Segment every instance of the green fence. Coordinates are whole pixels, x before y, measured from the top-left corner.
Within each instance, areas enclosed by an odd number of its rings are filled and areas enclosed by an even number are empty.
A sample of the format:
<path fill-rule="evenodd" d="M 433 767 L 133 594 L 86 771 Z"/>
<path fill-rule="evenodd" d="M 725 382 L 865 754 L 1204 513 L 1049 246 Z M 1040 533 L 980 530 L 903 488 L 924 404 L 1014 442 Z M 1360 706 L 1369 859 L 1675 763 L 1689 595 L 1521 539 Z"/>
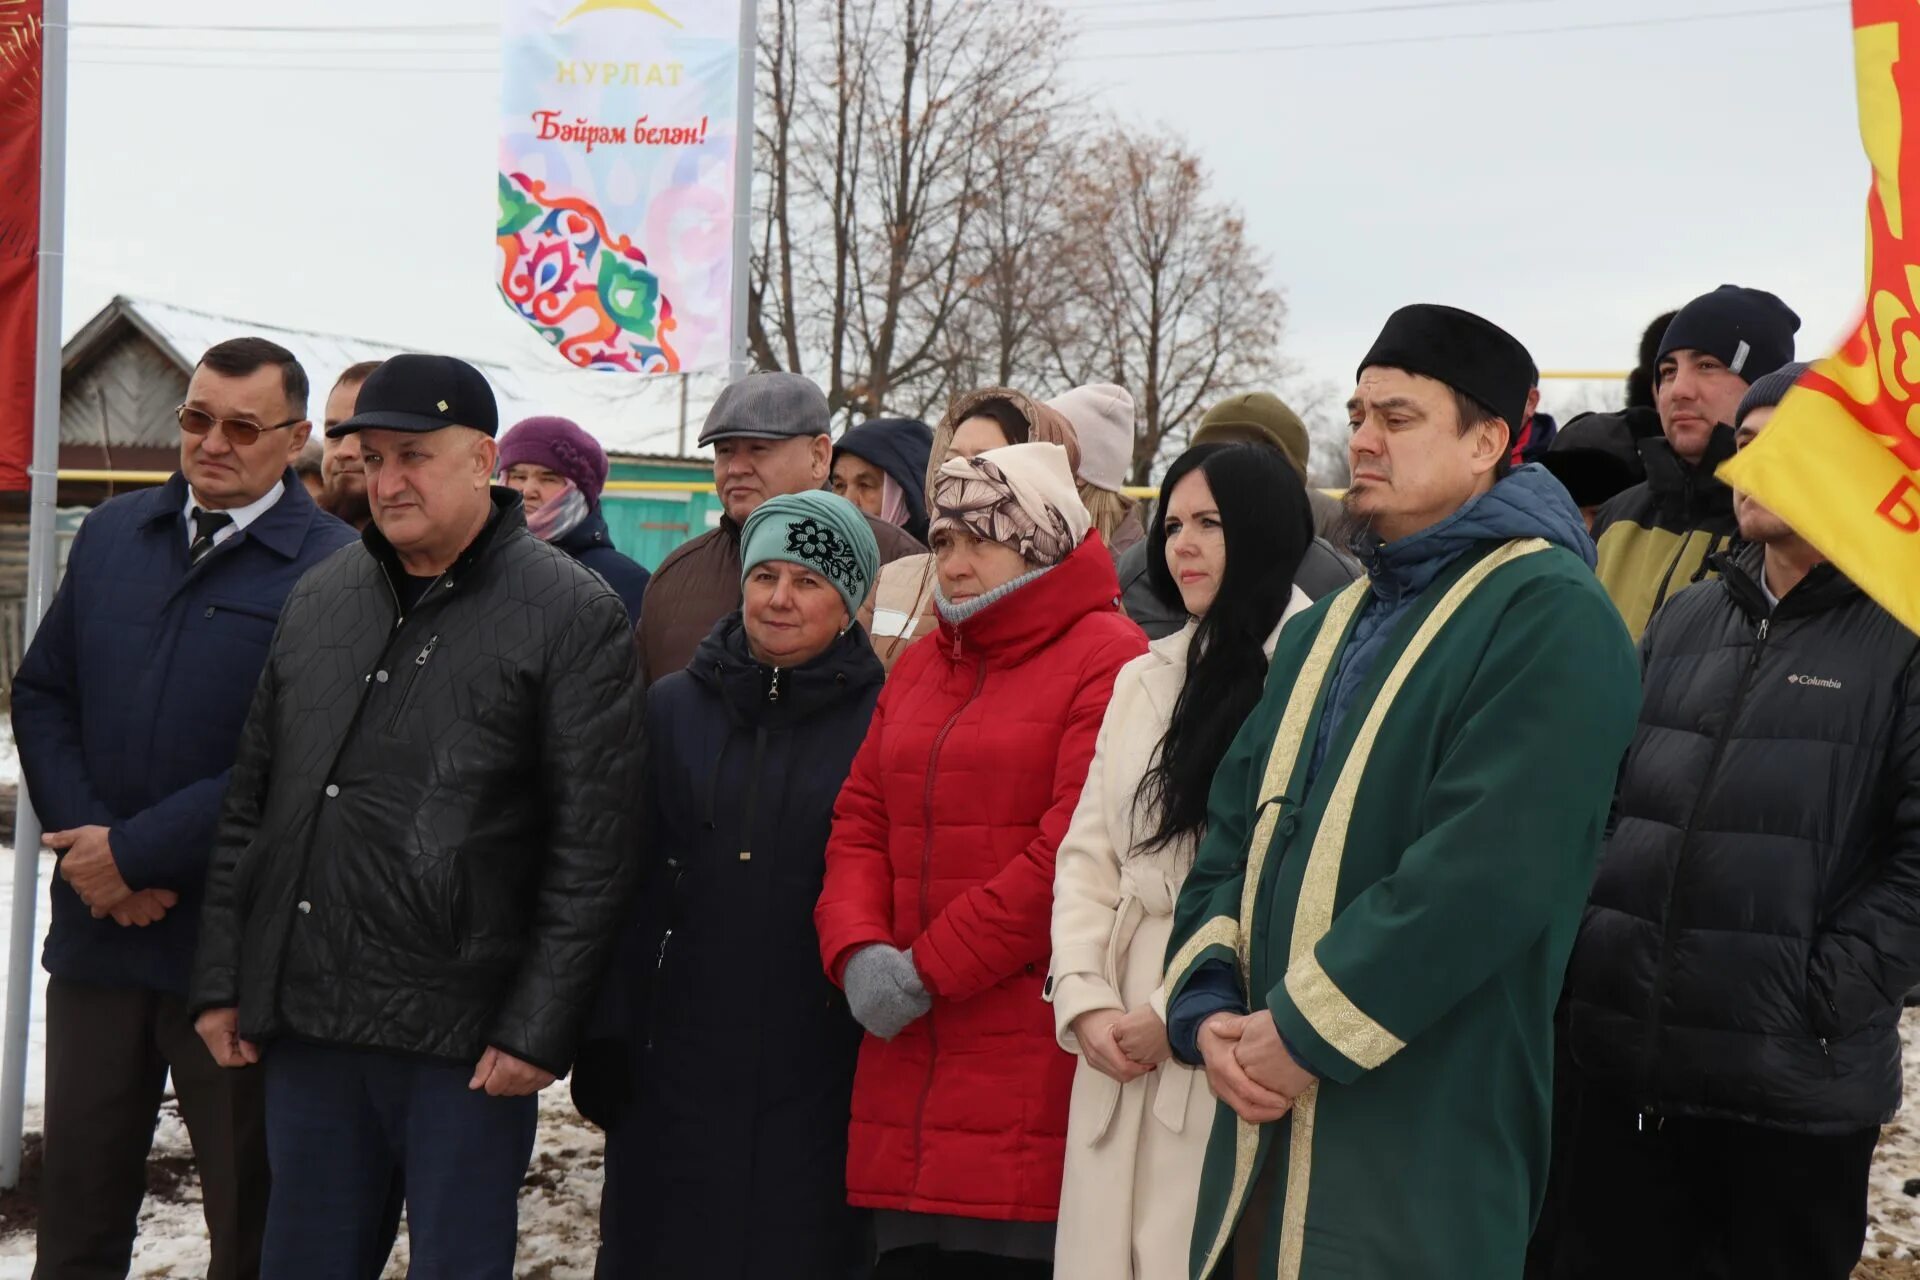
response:
<path fill-rule="evenodd" d="M 717 526 L 722 510 L 718 497 L 711 490 L 626 492 L 611 488 L 603 495 L 602 508 L 615 547 L 651 570 L 681 543 Z M 615 458 L 611 459 L 609 485 L 621 482 L 674 482 L 711 485 L 711 464 L 702 459 L 689 463 Z"/>

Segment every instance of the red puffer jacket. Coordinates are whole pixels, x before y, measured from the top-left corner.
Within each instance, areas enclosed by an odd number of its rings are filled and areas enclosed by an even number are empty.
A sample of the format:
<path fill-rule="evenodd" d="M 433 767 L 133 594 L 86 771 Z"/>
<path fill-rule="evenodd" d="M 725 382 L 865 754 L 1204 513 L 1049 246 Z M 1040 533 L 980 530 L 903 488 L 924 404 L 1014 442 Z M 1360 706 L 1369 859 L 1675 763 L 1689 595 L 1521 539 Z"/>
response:
<path fill-rule="evenodd" d="M 893 669 L 838 803 L 815 920 L 827 969 L 837 982 L 850 955 L 875 942 L 908 948 L 933 1001 L 931 1011 L 890 1042 L 868 1035 L 862 1045 L 853 1097 L 847 1184 L 852 1204 L 878 1208 L 998 1220 L 1053 1221 L 1057 1215 L 1073 1058 L 1058 1048 L 1041 988 L 1048 967 L 1055 854 L 1078 800 L 1117 671 L 1146 648 L 1145 636 L 1117 610 L 1118 578 L 1098 535 L 1092 535 L 1055 569 L 965 621 L 916 643 Z"/>

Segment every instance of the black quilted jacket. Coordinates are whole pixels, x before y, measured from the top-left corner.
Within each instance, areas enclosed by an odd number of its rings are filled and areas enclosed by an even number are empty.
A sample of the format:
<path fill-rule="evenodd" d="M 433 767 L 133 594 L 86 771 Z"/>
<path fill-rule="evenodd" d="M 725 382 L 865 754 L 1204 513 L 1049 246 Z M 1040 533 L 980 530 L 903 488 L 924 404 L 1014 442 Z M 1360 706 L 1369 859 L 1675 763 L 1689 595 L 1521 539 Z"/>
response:
<path fill-rule="evenodd" d="M 288 599 L 242 737 L 210 868 L 190 1003 L 195 1011 L 238 1004 L 241 1034 L 258 1042 L 281 1036 L 472 1063 L 491 1045 L 558 1074 L 569 1066 L 594 985 L 616 940 L 635 878 L 642 707 L 630 629 L 622 602 L 599 577 L 527 533 L 517 494 L 495 489 L 495 516 L 472 548 L 401 617 L 397 561 L 375 528 L 306 575 Z"/>
<path fill-rule="evenodd" d="M 1644 708 L 1619 789 L 1615 817 L 1570 969 L 1569 1045 L 1585 1079 L 1626 1095 L 1649 1112 L 1717 1117 L 1813 1134 L 1869 1128 L 1893 1116 L 1901 1094 L 1898 1025 L 1902 995 L 1920 979 L 1920 641 L 1828 565 L 1816 569 L 1770 613 L 1757 583 L 1759 548 L 1714 564 L 1725 578 L 1691 588 L 1668 603 L 1647 632 Z"/>

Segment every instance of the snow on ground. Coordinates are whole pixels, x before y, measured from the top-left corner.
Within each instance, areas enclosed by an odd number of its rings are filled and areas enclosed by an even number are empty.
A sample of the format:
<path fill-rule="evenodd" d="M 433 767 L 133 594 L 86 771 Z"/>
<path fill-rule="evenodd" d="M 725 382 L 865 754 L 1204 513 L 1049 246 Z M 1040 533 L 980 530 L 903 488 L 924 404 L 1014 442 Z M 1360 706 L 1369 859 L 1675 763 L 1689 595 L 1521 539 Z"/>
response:
<path fill-rule="evenodd" d="M 602 1135 L 576 1115 L 563 1082 L 542 1095 L 536 1147 L 520 1200 L 520 1247 L 515 1273 L 524 1280 L 591 1280 L 597 1243 L 597 1217 L 602 1185 Z M 149 1165 L 150 1185 L 166 1190 L 148 1194 L 130 1276 L 136 1280 L 181 1280 L 205 1275 L 208 1258 L 198 1181 L 191 1164 L 191 1145 L 175 1105 L 170 1098 L 162 1112 Z M 25 1129 L 38 1132 L 44 1079 L 44 970 L 39 967 L 39 939 L 35 946 Z M 0 1280 L 29 1280 L 34 1262 L 34 1237 L 1 1220 L 0 1241 Z M 0 940 L 11 925 L 11 851 L 0 845 Z M 50 854 L 41 859 L 35 926 L 41 940 L 47 928 L 47 893 L 55 862 Z M 408 1251 L 404 1226 L 385 1276 L 397 1279 L 405 1276 Z M 0 781 L 10 760 L 17 771 L 9 737 L 0 741 Z"/>
<path fill-rule="evenodd" d="M 535 1154 L 520 1199 L 520 1242 L 515 1274 L 525 1280 L 591 1280 L 597 1241 L 597 1216 L 602 1180 L 600 1135 L 576 1116 L 562 1084 L 543 1094 Z M 149 1194 L 144 1208 L 130 1276 L 135 1280 L 179 1280 L 206 1275 L 208 1257 L 198 1181 L 191 1168 L 191 1146 L 175 1105 L 170 1099 L 163 1110 L 150 1163 L 150 1183 L 169 1187 L 164 1194 Z M 30 1280 L 34 1259 L 34 1239 L 28 1232 L 0 1237 L 0 1280 Z M 384 1277 L 397 1280 L 407 1275 L 408 1248 L 404 1225 Z"/>
<path fill-rule="evenodd" d="M 520 1245 L 515 1274 L 524 1280 L 591 1280 L 597 1237 L 597 1216 L 603 1177 L 601 1135 L 577 1116 L 562 1083 L 542 1095 L 535 1153 L 520 1198 Z M 1920 1010 L 1910 1010 L 1903 1021 L 1907 1103 L 1881 1136 L 1870 1187 L 1870 1221 L 1864 1260 L 1855 1280 L 1920 1280 L 1920 1198 L 1905 1193 L 1909 1179 L 1920 1187 Z M 134 1280 L 180 1280 L 205 1274 L 207 1254 L 197 1178 L 192 1171 L 190 1143 L 171 1099 L 161 1115 L 150 1165 L 150 1185 L 165 1189 L 147 1197 L 131 1274 Z M 44 971 L 39 968 L 36 943 L 29 1065 L 27 1131 L 38 1131 L 44 1067 Z M 0 1280 L 30 1280 L 34 1257 L 33 1236 L 1 1221 L 0 1248 Z M 11 922 L 11 851 L 0 847 L 0 939 Z M 47 855 L 41 861 L 35 925 L 44 937 L 48 885 L 55 862 Z M 9 736 L 0 724 L 0 783 L 17 776 L 18 764 Z M 395 1280 L 405 1276 L 408 1251 L 404 1228 L 384 1277 Z"/>
<path fill-rule="evenodd" d="M 48 928 L 50 882 L 57 866 L 52 853 L 43 853 L 40 859 L 35 902 L 35 942 L 32 954 L 30 1021 L 27 1066 L 25 1128 L 30 1132 L 38 1130 L 44 1079 L 45 1015 L 44 1003 L 46 974 L 40 963 L 41 948 Z M 11 930 L 13 899 L 13 850 L 0 844 L 0 991 L 5 987 L 4 958 L 10 949 L 4 942 Z M 0 782 L 5 780 L 4 769 L 10 764 L 17 776 L 18 763 L 9 734 L 0 743 Z M 5 1273 L 0 1271 L 0 1280 L 5 1280 Z"/>
<path fill-rule="evenodd" d="M 1860 1275 L 1877 1277 L 1920 1276 L 1920 1199 L 1906 1193 L 1905 1184 L 1912 1179 L 1920 1190 L 1920 1010 L 1908 1010 L 1902 1022 L 1905 1092 L 1901 1113 L 1884 1128 L 1876 1154 L 1869 1192 L 1870 1216 L 1865 1259 L 1911 1262 L 1908 1267 L 1862 1268 Z"/>

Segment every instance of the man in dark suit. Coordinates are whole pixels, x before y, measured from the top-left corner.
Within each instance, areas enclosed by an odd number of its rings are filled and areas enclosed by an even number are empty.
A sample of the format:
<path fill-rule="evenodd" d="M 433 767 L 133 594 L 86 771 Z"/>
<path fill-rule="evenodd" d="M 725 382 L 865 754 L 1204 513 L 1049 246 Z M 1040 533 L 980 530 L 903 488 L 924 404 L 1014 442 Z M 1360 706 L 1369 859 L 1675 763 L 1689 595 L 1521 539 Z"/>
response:
<path fill-rule="evenodd" d="M 201 357 L 179 409 L 181 470 L 164 485 L 113 499 L 90 514 L 75 541 L 62 584 L 14 681 L 13 721 L 29 792 L 60 861 L 44 960 L 48 972 L 45 1149 L 35 1280 L 125 1276 L 146 1186 L 145 1163 L 168 1074 L 194 1144 L 212 1247 L 208 1275 L 218 1280 L 258 1275 L 268 1180 L 259 1072 L 222 1072 L 194 1030 L 184 999 L 195 946 L 204 877 L 238 739 L 284 599 L 304 572 L 355 539 L 351 529 L 318 509 L 289 466 L 309 437 L 307 376 L 290 352 L 261 338 L 220 342 Z"/>

